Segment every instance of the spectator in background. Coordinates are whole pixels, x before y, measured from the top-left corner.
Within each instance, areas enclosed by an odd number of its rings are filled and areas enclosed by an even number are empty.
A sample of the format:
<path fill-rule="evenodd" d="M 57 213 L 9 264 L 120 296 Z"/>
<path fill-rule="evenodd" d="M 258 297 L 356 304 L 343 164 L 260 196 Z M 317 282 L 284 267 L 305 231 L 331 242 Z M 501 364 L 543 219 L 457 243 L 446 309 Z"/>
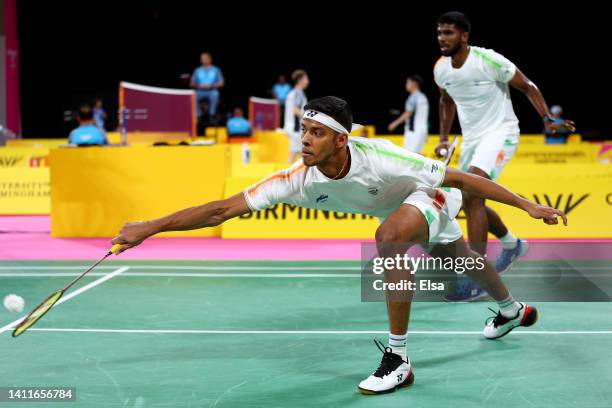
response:
<path fill-rule="evenodd" d="M 287 83 L 285 75 L 280 74 L 278 78 L 278 82 L 273 86 L 272 91 L 273 96 L 279 101 L 281 109 L 281 117 L 284 117 L 284 113 L 285 103 L 287 96 L 291 90 L 291 86 Z"/>
<path fill-rule="evenodd" d="M 244 118 L 244 114 L 242 108 L 236 107 L 233 112 L 233 116 L 228 120 L 226 125 L 227 129 L 228 136 L 251 136 L 251 125 L 249 121 Z"/>
<path fill-rule="evenodd" d="M 421 91 L 423 83 L 423 78 L 417 75 L 409 76 L 406 82 L 406 90 L 410 94 L 405 104 L 405 111 L 394 121 L 388 126 L 388 130 L 392 131 L 403 122 L 405 126 L 404 135 L 404 148 L 413 152 L 420 154 L 427 139 L 428 133 L 428 126 L 429 104 L 427 98 Z"/>
<path fill-rule="evenodd" d="M 223 88 L 225 84 L 223 75 L 220 69 L 216 66 L 212 64 L 212 57 L 210 53 L 205 52 L 200 55 L 201 66 L 195 69 L 192 75 L 190 84 L 196 91 L 197 101 L 196 105 L 198 119 L 203 115 L 200 105 L 203 99 L 208 100 L 208 111 L 207 113 L 210 118 L 214 118 L 217 113 L 217 108 L 219 101 L 219 89 Z"/>
<path fill-rule="evenodd" d="M 93 115 L 95 124 L 104 132 L 105 132 L 105 121 L 107 117 L 107 115 L 103 107 L 103 101 L 99 98 L 94 100 L 94 104 Z"/>
<path fill-rule="evenodd" d="M 301 139 L 301 122 L 303 113 L 303 109 L 307 102 L 307 99 L 304 90 L 309 86 L 309 79 L 305 70 L 297 70 L 292 73 L 291 78 L 294 83 L 294 87 L 287 96 L 285 105 L 284 122 L 284 131 L 288 134 L 290 145 L 290 151 L 289 162 L 293 164 L 301 155 L 302 146 Z"/>
<path fill-rule="evenodd" d="M 546 140 L 546 144 L 565 144 L 569 135 L 571 134 L 567 128 L 556 129 L 550 126 L 545 126 L 544 131 L 545 136 Z M 563 111 L 562 107 L 558 105 L 553 105 L 550 110 L 551 113 L 550 118 L 550 124 L 561 123 L 565 123 L 565 119 L 562 118 Z"/>
<path fill-rule="evenodd" d="M 78 115 L 79 127 L 72 131 L 69 136 L 69 143 L 73 145 L 83 146 L 92 145 L 106 145 L 107 143 L 105 133 L 95 124 L 93 111 L 90 105 L 85 104 L 80 107 Z"/>

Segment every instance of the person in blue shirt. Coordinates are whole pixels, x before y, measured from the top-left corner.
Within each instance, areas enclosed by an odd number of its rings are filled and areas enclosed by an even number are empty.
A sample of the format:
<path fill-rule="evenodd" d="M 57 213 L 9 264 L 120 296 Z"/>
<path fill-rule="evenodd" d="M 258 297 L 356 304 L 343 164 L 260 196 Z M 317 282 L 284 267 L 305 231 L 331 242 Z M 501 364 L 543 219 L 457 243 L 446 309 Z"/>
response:
<path fill-rule="evenodd" d="M 284 118 L 284 112 L 286 99 L 288 95 L 291 90 L 291 86 L 286 80 L 286 76 L 281 74 L 278 78 L 278 82 L 274 85 L 272 89 L 272 93 L 275 99 L 279 101 L 281 118 Z"/>
<path fill-rule="evenodd" d="M 228 136 L 251 136 L 251 125 L 249 121 L 242 116 L 244 116 L 242 108 L 235 108 L 233 112 L 233 116 L 228 120 L 226 125 L 227 129 Z"/>
<path fill-rule="evenodd" d="M 105 131 L 105 121 L 107 117 L 107 115 L 103 107 L 103 101 L 99 98 L 94 101 L 93 115 L 95 123 L 100 129 L 100 130 Z"/>
<path fill-rule="evenodd" d="M 291 87 L 289 83 L 287 83 L 285 75 L 280 74 L 278 78 L 278 82 L 274 85 L 272 90 L 275 98 L 277 99 L 283 107 L 288 94 L 291 90 Z"/>
<path fill-rule="evenodd" d="M 558 130 L 550 126 L 545 126 L 544 129 L 546 144 L 563 144 L 567 143 L 567 138 L 572 134 L 568 130 L 563 128 Z M 558 105 L 553 105 L 550 110 L 549 121 L 551 124 L 555 124 L 564 123 L 565 119 L 562 117 L 563 111 L 562 107 Z"/>
<path fill-rule="evenodd" d="M 208 100 L 208 115 L 212 117 L 216 116 L 219 99 L 219 89 L 224 88 L 224 78 L 221 70 L 216 66 L 212 64 L 212 57 L 210 53 L 205 52 L 200 55 L 201 66 L 195 69 L 192 75 L 190 86 L 196 90 L 197 102 L 196 106 L 198 119 L 202 116 L 200 104 L 203 99 Z"/>
<path fill-rule="evenodd" d="M 107 145 L 107 140 L 103 131 L 99 129 L 94 120 L 93 111 L 90 105 L 82 105 L 79 110 L 78 117 L 79 127 L 71 131 L 69 138 L 69 143 L 73 145 L 85 146 L 88 145 Z"/>

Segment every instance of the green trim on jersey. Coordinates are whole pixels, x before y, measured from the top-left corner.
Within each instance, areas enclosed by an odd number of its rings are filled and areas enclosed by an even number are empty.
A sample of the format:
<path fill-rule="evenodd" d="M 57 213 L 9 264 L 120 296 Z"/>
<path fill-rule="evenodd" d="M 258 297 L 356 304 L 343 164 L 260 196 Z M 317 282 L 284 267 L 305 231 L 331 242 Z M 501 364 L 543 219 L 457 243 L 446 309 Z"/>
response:
<path fill-rule="evenodd" d="M 426 209 L 425 212 L 425 217 L 428 225 L 431 226 L 431 225 L 436 219 L 437 218 L 433 211 L 430 209 Z"/>
<path fill-rule="evenodd" d="M 402 155 L 395 152 L 384 149 L 379 146 L 374 146 L 366 144 L 361 143 L 354 141 L 354 145 L 358 148 L 365 151 L 367 150 L 386 157 L 393 158 L 404 161 L 414 166 L 419 170 L 425 166 L 425 162 L 416 158 Z"/>
<path fill-rule="evenodd" d="M 502 68 L 502 64 L 492 58 L 481 51 L 471 47 L 471 51 L 472 51 L 478 56 L 491 65 L 497 69 L 501 69 Z"/>

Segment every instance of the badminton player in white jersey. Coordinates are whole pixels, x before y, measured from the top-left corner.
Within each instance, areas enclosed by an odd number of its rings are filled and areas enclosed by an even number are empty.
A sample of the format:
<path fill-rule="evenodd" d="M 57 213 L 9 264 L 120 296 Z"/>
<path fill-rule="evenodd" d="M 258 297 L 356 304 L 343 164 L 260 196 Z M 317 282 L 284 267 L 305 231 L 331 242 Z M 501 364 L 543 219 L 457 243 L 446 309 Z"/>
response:
<path fill-rule="evenodd" d="M 434 77 L 441 94 L 439 107 L 440 127 L 440 143 L 436 150 L 438 154 L 442 148 L 449 148 L 448 136 L 457 111 L 463 137 L 460 155 L 460 169 L 495 181 L 517 150 L 519 140 L 519 123 L 512 106 L 509 85 L 523 92 L 541 117 L 546 127 L 552 131 L 563 129 L 575 131 L 572 120 L 555 124 L 542 94 L 536 85 L 532 82 L 509 60 L 492 50 L 474 46 L 468 44 L 471 25 L 466 16 L 459 12 L 447 12 L 438 19 L 437 36 L 442 55 L 434 67 Z M 485 255 L 488 230 L 501 240 L 503 250 L 496 264 L 496 269 L 501 273 L 509 269 L 515 260 L 526 253 L 528 248 L 527 242 L 516 238 L 509 230 L 495 211 L 485 205 L 485 200 L 479 196 L 464 191 L 463 204 L 467 219 L 468 236 L 472 249 Z M 446 299 L 452 301 L 469 301 L 486 295 L 483 289 L 466 277 L 461 277 L 454 293 L 447 295 Z"/>
<path fill-rule="evenodd" d="M 126 224 L 111 242 L 123 245 L 119 252 L 137 245 L 147 238 L 162 231 L 185 230 L 216 226 L 229 219 L 279 203 L 288 203 L 304 207 L 334 211 L 368 214 L 379 217 L 382 221 L 375 234 L 379 256 L 392 257 L 405 253 L 411 242 L 430 243 L 430 253 L 475 260 L 478 254 L 468 248 L 455 218 L 461 203 L 459 188 L 474 194 L 520 208 L 533 217 L 557 225 L 559 216 L 566 222 L 564 212 L 530 202 L 488 179 L 450 168 L 439 162 L 408 151 L 387 141 L 348 136 L 352 126 L 352 113 L 346 101 L 335 97 L 317 98 L 306 105 L 302 123 L 302 159 L 289 168 L 272 175 L 229 198 L 185 209 L 156 220 Z M 387 302 L 389 325 L 389 346 L 382 348 L 383 358 L 377 370 L 359 384 L 359 391 L 368 394 L 385 393 L 413 383 L 414 377 L 407 353 L 406 340 L 410 308 L 410 298 Z M 497 339 L 519 326 L 530 326 L 538 319 L 535 307 L 514 300 L 492 265 L 485 262 L 484 268 L 467 271 L 498 303 L 500 310 L 485 326 L 483 334 L 486 338 Z M 413 280 L 413 275 L 407 271 L 392 270 L 384 274 L 387 282 L 400 279 Z"/>
<path fill-rule="evenodd" d="M 305 70 L 295 70 L 291 76 L 294 85 L 293 89 L 289 92 L 285 101 L 285 108 L 283 128 L 289 139 L 289 145 L 290 149 L 289 158 L 289 163 L 293 163 L 300 157 L 301 149 L 301 118 L 303 114 L 303 109 L 307 101 L 305 90 L 309 84 L 309 78 Z"/>
<path fill-rule="evenodd" d="M 397 126 L 404 122 L 404 148 L 410 151 L 420 154 L 427 140 L 428 132 L 429 103 L 425 94 L 421 91 L 423 84 L 423 79 L 418 75 L 411 75 L 406 82 L 406 90 L 410 94 L 405 104 L 405 111 L 387 127 L 389 131 L 394 131 Z"/>

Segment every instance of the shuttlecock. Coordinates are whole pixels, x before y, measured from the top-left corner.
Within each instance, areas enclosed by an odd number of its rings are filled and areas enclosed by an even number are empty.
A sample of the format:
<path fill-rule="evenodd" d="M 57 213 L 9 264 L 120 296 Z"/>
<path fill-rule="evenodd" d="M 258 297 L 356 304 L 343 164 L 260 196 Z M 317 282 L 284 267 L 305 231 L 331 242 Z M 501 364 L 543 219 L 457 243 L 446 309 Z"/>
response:
<path fill-rule="evenodd" d="M 24 308 L 25 304 L 25 302 L 23 298 L 17 295 L 13 294 L 8 294 L 10 295 L 5 296 L 4 301 L 3 303 L 5 308 L 12 312 L 22 312 Z"/>

